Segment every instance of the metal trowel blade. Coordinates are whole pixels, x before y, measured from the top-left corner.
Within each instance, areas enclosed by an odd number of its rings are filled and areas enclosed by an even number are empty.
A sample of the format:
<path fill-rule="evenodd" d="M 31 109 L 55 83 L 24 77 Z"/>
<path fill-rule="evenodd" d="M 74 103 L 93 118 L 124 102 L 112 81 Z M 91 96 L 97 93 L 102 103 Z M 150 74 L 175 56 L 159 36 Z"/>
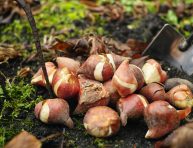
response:
<path fill-rule="evenodd" d="M 189 75 L 193 74 L 193 46 L 191 46 L 188 50 L 184 51 L 183 52 L 178 49 L 179 45 L 185 41 L 185 40 L 184 36 L 177 32 L 171 25 L 167 24 L 163 26 L 163 27 L 157 34 L 153 39 L 146 49 L 144 50 L 143 55 L 148 55 L 151 57 L 156 59 L 165 61 L 169 63 L 170 65 L 175 67 L 186 72 Z"/>

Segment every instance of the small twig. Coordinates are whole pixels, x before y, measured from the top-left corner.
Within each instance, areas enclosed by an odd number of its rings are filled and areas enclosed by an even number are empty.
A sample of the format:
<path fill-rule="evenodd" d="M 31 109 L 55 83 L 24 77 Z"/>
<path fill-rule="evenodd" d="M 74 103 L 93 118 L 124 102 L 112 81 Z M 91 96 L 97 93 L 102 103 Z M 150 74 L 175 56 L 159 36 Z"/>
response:
<path fill-rule="evenodd" d="M 47 73 L 45 64 L 42 50 L 39 38 L 38 30 L 37 29 L 35 20 L 32 14 L 31 9 L 29 4 L 26 4 L 25 0 L 16 0 L 18 3 L 24 10 L 26 14 L 30 25 L 32 30 L 33 36 L 35 41 L 35 45 L 37 50 L 38 56 L 39 54 L 40 63 L 42 67 L 43 72 L 45 77 L 46 83 L 46 88 L 48 89 L 50 97 L 53 98 L 53 94 L 50 83 L 49 82 L 48 75 Z"/>
<path fill-rule="evenodd" d="M 65 128 L 63 128 L 63 135 L 61 143 L 60 148 L 63 148 L 64 146 L 64 140 Z"/>
<path fill-rule="evenodd" d="M 64 132 L 58 132 L 53 134 L 52 134 L 45 137 L 39 140 L 42 142 L 42 143 L 48 141 L 52 140 L 64 134 L 62 133 Z"/>

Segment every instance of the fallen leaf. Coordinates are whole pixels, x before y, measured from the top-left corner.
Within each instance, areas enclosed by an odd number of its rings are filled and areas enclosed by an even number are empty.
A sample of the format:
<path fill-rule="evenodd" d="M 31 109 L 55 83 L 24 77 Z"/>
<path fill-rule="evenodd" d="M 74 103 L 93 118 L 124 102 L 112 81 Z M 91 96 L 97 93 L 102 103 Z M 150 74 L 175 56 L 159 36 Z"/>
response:
<path fill-rule="evenodd" d="M 105 44 L 109 50 L 110 51 L 116 54 L 128 57 L 132 57 L 135 53 L 136 55 L 136 51 L 132 51 L 130 47 L 126 44 L 119 41 L 113 40 L 112 38 L 108 38 L 104 37 L 102 39 Z"/>
<path fill-rule="evenodd" d="M 23 67 L 25 68 L 21 68 L 17 73 L 17 77 L 18 76 L 22 78 L 26 77 L 31 71 L 30 67 Z"/>
<path fill-rule="evenodd" d="M 10 59 L 12 59 L 18 57 L 20 55 L 18 51 L 16 51 L 15 47 L 13 45 L 1 44 L 0 45 L 0 64 L 5 62 L 9 60 Z"/>
<path fill-rule="evenodd" d="M 17 5 L 16 1 L 10 0 L 1 0 L 0 3 L 0 24 L 6 24 L 11 23 L 11 22 L 13 19 L 15 15 L 24 16 L 25 16 L 25 13 L 22 8 L 21 8 Z M 30 4 L 32 8 L 32 13 L 35 14 L 39 13 L 40 7 L 40 3 L 36 1 L 32 0 L 26 0 L 26 3 Z"/>
<path fill-rule="evenodd" d="M 112 4 L 107 2 L 108 3 L 103 3 L 102 5 L 98 5 L 95 1 L 83 0 L 80 1 L 87 6 L 87 7 L 91 12 L 98 13 L 103 16 L 106 16 L 108 20 L 119 20 L 123 19 L 124 13 L 125 12 L 124 8 L 122 4 L 118 2 L 116 2 Z"/>
<path fill-rule="evenodd" d="M 17 135 L 9 142 L 7 143 L 9 144 L 6 144 L 5 148 L 40 148 L 42 144 L 41 143 L 36 137 L 29 133 L 25 131 L 23 131 Z"/>
<path fill-rule="evenodd" d="M 104 42 L 103 42 L 101 37 L 97 36 L 92 35 L 94 36 L 89 36 L 88 38 L 88 42 L 91 47 L 90 54 L 90 55 L 95 54 L 109 53 L 109 52 Z"/>
<path fill-rule="evenodd" d="M 134 3 L 133 10 L 133 16 L 136 18 L 141 18 L 147 15 L 148 11 L 146 6 L 144 2 L 142 1 L 136 1 L 138 2 Z"/>
<path fill-rule="evenodd" d="M 144 42 L 134 39 L 128 39 L 127 42 L 128 46 L 132 49 L 130 50 L 139 51 L 139 53 L 143 52 L 143 51 L 148 45 L 148 43 Z"/>
<path fill-rule="evenodd" d="M 51 49 L 55 50 L 59 50 L 61 51 L 65 53 L 63 54 L 70 55 L 76 55 L 84 53 L 89 53 L 89 46 L 88 41 L 84 38 L 80 38 L 82 39 L 71 39 L 66 41 L 62 41 L 58 39 L 56 39 L 56 42 L 50 47 L 48 48 Z"/>

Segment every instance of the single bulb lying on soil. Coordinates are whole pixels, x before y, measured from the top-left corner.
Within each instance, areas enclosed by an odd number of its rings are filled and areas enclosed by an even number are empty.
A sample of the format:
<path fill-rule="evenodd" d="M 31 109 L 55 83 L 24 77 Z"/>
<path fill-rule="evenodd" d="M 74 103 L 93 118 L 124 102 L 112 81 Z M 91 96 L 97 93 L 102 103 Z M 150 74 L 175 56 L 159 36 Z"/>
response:
<path fill-rule="evenodd" d="M 108 105 L 109 101 L 109 95 L 107 91 L 105 89 L 102 83 L 101 83 L 97 81 L 88 79 L 81 76 L 79 76 L 80 90 L 79 95 L 78 104 L 74 112 L 76 114 L 85 113 L 89 108 L 97 106 L 104 106 Z"/>
<path fill-rule="evenodd" d="M 65 125 L 70 128 L 73 128 L 73 122 L 69 115 L 69 106 L 67 102 L 65 100 L 56 98 L 57 99 L 47 99 L 36 104 L 34 112 L 37 119 L 40 119 L 42 122 L 50 124 L 61 124 Z"/>
<path fill-rule="evenodd" d="M 162 84 L 155 82 L 151 83 L 150 83 L 145 86 L 140 90 L 140 94 L 146 97 L 149 102 L 157 101 L 159 100 L 163 100 L 167 99 L 164 97 L 166 97 L 166 93 L 164 89 L 164 86 Z"/>
<path fill-rule="evenodd" d="M 170 78 L 166 80 L 164 84 L 165 90 L 168 91 L 174 87 L 178 85 L 184 84 L 188 86 L 193 93 L 193 83 L 185 79 L 177 78 Z"/>
<path fill-rule="evenodd" d="M 105 90 L 109 93 L 109 104 L 114 107 L 116 106 L 117 102 L 120 98 L 120 96 L 117 91 L 113 86 L 112 84 L 112 80 L 110 80 L 106 82 L 105 81 L 104 86 Z"/>
<path fill-rule="evenodd" d="M 148 139 L 153 138 L 159 138 L 169 133 L 179 126 L 180 122 L 180 120 L 184 119 L 191 111 L 191 108 L 189 108 L 182 110 L 177 110 L 167 102 L 165 101 L 154 101 L 154 102 L 148 105 L 144 110 L 144 118 L 146 122 L 149 129 L 144 137 Z"/>
<path fill-rule="evenodd" d="M 52 83 L 52 87 L 56 96 L 60 98 L 67 99 L 74 97 L 76 97 L 78 95 L 80 87 L 79 84 L 78 78 L 71 72 L 70 71 L 68 68 L 65 67 L 61 69 L 57 69 L 57 70 L 54 75 L 53 78 Z"/>
<path fill-rule="evenodd" d="M 112 84 L 113 86 L 118 92 L 121 97 L 125 97 L 130 94 L 131 94 L 142 87 L 144 84 L 144 79 L 143 74 L 140 68 L 132 64 L 131 63 L 130 65 L 128 60 L 124 60 L 126 61 L 123 61 L 116 71 L 112 79 Z"/>
<path fill-rule="evenodd" d="M 37 72 L 32 78 L 31 83 L 35 85 L 39 85 L 45 87 L 46 85 L 46 83 L 43 71 L 42 72 L 42 68 L 40 68 Z M 53 77 L 56 71 L 56 65 L 55 67 L 54 63 L 50 62 L 46 62 L 45 64 L 47 73 L 48 74 L 48 78 L 51 85 L 53 78 Z"/>
<path fill-rule="evenodd" d="M 192 147 L 193 145 L 193 139 L 192 141 L 193 133 L 193 123 L 187 123 L 189 124 L 185 124 L 185 125 L 180 127 L 174 131 L 167 137 L 163 141 L 159 141 L 155 143 L 155 148 L 179 148 Z"/>
<path fill-rule="evenodd" d="M 77 71 L 80 67 L 80 62 L 76 61 L 73 59 L 65 57 L 58 57 L 57 56 L 56 61 L 59 69 L 60 67 L 60 69 L 66 67 L 72 72 L 73 72 L 75 75 Z"/>
<path fill-rule="evenodd" d="M 148 59 L 142 68 L 143 74 L 144 72 L 144 77 L 146 84 L 154 82 L 158 82 L 162 83 L 165 82 L 166 78 L 167 80 L 167 73 L 163 70 L 162 70 L 161 66 L 157 61 L 153 59 L 149 59 L 149 61 Z"/>
<path fill-rule="evenodd" d="M 117 103 L 117 108 L 120 113 L 121 121 L 123 126 L 126 126 L 127 122 L 128 118 L 129 119 L 139 118 L 143 116 L 144 108 L 146 108 L 149 103 L 148 102 L 146 99 L 146 98 L 141 95 L 136 94 L 132 94 L 128 96 L 129 97 L 119 99 L 119 101 Z"/>
<path fill-rule="evenodd" d="M 104 54 L 102 55 L 92 55 L 83 63 L 78 71 L 78 74 L 82 74 L 88 78 L 99 81 L 104 82 L 102 81 L 106 81 L 110 79 L 111 79 L 115 71 L 123 60 L 127 58 L 118 55 L 112 54 Z"/>
<path fill-rule="evenodd" d="M 118 114 L 112 109 L 106 106 L 96 106 L 98 107 L 94 107 L 88 110 L 88 112 L 86 113 L 83 121 L 84 125 L 85 128 L 90 135 L 97 137 L 108 137 L 114 135 L 119 131 L 120 127 L 120 120 Z"/>
<path fill-rule="evenodd" d="M 167 93 L 167 98 L 170 103 L 176 107 L 180 108 L 184 109 L 182 108 L 192 107 L 193 105 L 193 95 L 191 91 L 187 85 L 182 84 L 177 86 L 176 86 L 169 91 Z"/>

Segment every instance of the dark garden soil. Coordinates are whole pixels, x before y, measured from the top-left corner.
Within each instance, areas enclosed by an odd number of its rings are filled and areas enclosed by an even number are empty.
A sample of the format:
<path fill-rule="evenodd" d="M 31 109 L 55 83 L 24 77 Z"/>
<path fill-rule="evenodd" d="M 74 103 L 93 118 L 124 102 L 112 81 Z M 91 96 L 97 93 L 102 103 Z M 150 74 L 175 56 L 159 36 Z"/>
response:
<path fill-rule="evenodd" d="M 8 126 L 14 124 L 18 129 L 22 129 L 22 128 L 38 137 L 40 139 L 49 135 L 59 132 L 63 132 L 64 135 L 54 139 L 49 140 L 43 143 L 43 147 L 53 148 L 56 147 L 81 147 L 79 148 L 87 147 L 91 148 L 92 147 L 120 147 L 124 148 L 129 147 L 141 147 L 145 148 L 153 147 L 154 141 L 144 139 L 144 137 L 147 130 L 147 127 L 143 120 L 132 121 L 128 122 L 127 127 L 121 127 L 121 129 L 117 135 L 113 137 L 106 139 L 101 139 L 92 137 L 86 133 L 82 124 L 83 116 L 72 116 L 75 123 L 75 129 L 69 129 L 65 126 L 53 125 L 47 125 L 43 123 L 36 119 L 32 110 L 31 113 L 24 113 L 20 115 L 20 119 L 28 119 L 29 121 L 33 121 L 33 123 L 28 125 L 27 124 L 23 125 L 22 120 L 14 121 L 7 121 L 1 124 Z M 137 28 L 133 29 L 129 29 L 129 24 L 134 20 L 129 17 L 125 17 L 122 21 L 117 21 L 109 22 L 105 27 L 105 28 L 113 38 L 117 39 L 124 42 L 129 38 L 134 38 L 139 39 L 143 41 L 150 41 L 157 31 L 162 27 L 164 23 L 158 16 L 152 15 L 147 15 L 142 21 Z M 37 61 L 29 63 L 22 63 L 22 58 L 18 58 L 10 61 L 9 60 L 9 64 L 4 64 L 0 66 L 0 71 L 2 71 L 6 76 L 10 77 L 15 75 L 17 71 L 20 67 L 29 66 L 35 71 L 38 69 L 38 62 Z M 193 82 L 193 76 L 188 76 L 182 71 L 176 69 L 161 61 L 163 64 L 163 68 L 168 71 L 169 77 L 176 77 L 185 78 Z M 46 98 L 48 94 L 46 90 L 38 87 L 37 95 L 42 95 Z M 29 75 L 26 81 L 30 82 L 31 75 L 30 77 Z"/>

